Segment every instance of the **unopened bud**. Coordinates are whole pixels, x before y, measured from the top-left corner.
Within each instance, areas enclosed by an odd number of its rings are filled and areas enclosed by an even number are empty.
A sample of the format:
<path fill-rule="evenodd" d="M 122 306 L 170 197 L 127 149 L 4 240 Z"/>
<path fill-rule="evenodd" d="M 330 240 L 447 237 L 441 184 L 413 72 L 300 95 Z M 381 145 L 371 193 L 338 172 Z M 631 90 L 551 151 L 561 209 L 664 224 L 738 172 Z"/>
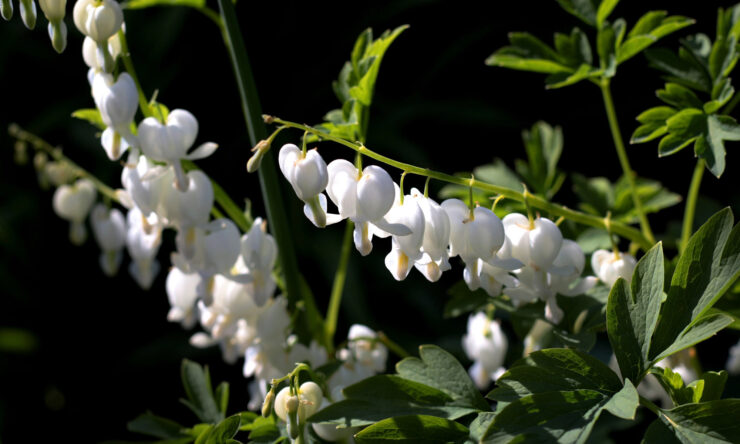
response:
<path fill-rule="evenodd" d="M 274 387 L 275 386 L 271 386 L 271 388 L 268 392 L 264 400 L 261 411 L 262 416 L 266 418 L 270 416 L 272 412 L 275 398 Z"/>
<path fill-rule="evenodd" d="M 26 165 L 28 162 L 27 144 L 23 141 L 18 140 L 14 145 L 14 160 L 16 164 L 21 165 Z"/>
<path fill-rule="evenodd" d="M 20 14 L 23 22 L 26 27 L 30 30 L 35 28 L 37 14 L 36 11 L 36 3 L 32 0 L 20 0 Z"/>
<path fill-rule="evenodd" d="M 12 18 L 13 12 L 13 5 L 11 0 L 0 0 L 0 15 L 7 21 L 8 21 Z"/>
<path fill-rule="evenodd" d="M 67 29 L 66 25 L 62 19 L 58 21 L 50 21 L 48 25 L 48 31 L 52 44 L 52 45 L 56 52 L 61 53 L 65 50 L 67 42 Z"/>
<path fill-rule="evenodd" d="M 301 432 L 298 422 L 297 407 L 296 408 L 296 412 L 291 413 L 288 415 L 287 430 L 289 436 L 292 440 L 296 440 L 300 436 Z"/>
<path fill-rule="evenodd" d="M 274 117 L 270 115 L 264 114 L 262 116 L 265 124 L 272 124 L 274 120 Z"/>
<path fill-rule="evenodd" d="M 291 396 L 286 399 L 286 410 L 289 415 L 291 415 L 298 412 L 298 408 L 300 404 L 300 402 L 297 396 Z"/>
<path fill-rule="evenodd" d="M 267 151 L 270 147 L 270 143 L 266 140 L 263 139 L 257 143 L 257 144 L 252 150 L 254 153 L 247 163 L 247 172 L 251 173 L 255 172 L 260 166 L 262 159 Z"/>
<path fill-rule="evenodd" d="M 41 152 L 37 152 L 34 156 L 33 163 L 34 166 L 37 171 L 42 172 L 48 161 L 48 157 L 46 153 Z"/>

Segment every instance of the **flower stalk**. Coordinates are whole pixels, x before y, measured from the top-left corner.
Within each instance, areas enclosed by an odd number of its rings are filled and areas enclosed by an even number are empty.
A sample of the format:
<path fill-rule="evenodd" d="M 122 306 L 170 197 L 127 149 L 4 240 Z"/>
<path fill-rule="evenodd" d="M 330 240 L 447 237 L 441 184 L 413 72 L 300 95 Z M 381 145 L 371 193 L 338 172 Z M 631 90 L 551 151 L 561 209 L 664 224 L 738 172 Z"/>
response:
<path fill-rule="evenodd" d="M 373 151 L 368 148 L 363 144 L 350 141 L 328 134 L 310 126 L 288 121 L 272 116 L 264 116 L 265 120 L 289 127 L 304 131 L 308 131 L 322 139 L 340 144 L 377 161 L 409 173 L 449 183 L 473 188 L 500 195 L 518 202 L 525 202 L 525 197 L 523 193 L 504 187 L 476 180 L 471 184 L 471 180 L 398 161 Z M 598 228 L 605 229 L 604 218 L 580 212 L 548 201 L 538 196 L 529 194 L 527 200 L 530 206 L 557 216 L 561 216 L 578 223 Z M 650 249 L 653 244 L 645 235 L 638 230 L 623 223 L 612 221 L 611 226 L 612 232 L 632 241 L 646 251 Z"/>

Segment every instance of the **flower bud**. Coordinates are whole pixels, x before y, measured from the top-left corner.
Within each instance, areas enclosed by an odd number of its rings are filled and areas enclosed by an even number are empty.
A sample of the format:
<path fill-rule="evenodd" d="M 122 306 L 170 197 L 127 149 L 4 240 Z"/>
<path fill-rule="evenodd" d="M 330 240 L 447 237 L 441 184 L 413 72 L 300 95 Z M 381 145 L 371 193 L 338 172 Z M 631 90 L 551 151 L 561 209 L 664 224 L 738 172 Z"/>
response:
<path fill-rule="evenodd" d="M 35 2 L 32 0 L 20 0 L 20 14 L 23 22 L 26 27 L 30 30 L 35 28 L 37 13 Z"/>
<path fill-rule="evenodd" d="M 73 18 L 76 26 L 83 34 L 92 38 L 96 42 L 98 47 L 97 56 L 99 65 L 101 65 L 104 71 L 109 73 L 113 71 L 114 65 L 114 61 L 110 53 L 107 43 L 108 39 L 116 33 L 121 28 L 123 21 L 123 14 L 120 5 L 114 0 L 78 0 L 75 5 L 73 11 Z"/>
<path fill-rule="evenodd" d="M 121 251 L 125 244 L 126 240 L 126 222 L 122 213 L 117 209 L 109 209 L 103 204 L 96 205 L 91 214 L 91 222 L 94 236 L 102 252 L 100 259 L 100 265 L 107 276 L 114 276 L 117 272 L 122 259 Z"/>
<path fill-rule="evenodd" d="M 0 15 L 7 21 L 8 21 L 12 18 L 13 12 L 13 7 L 12 0 L 0 0 Z"/>
<path fill-rule="evenodd" d="M 561 248 L 563 237 L 558 227 L 548 219 L 539 217 L 530 223 L 528 217 L 518 213 L 512 213 L 503 218 L 506 235 L 511 245 L 511 255 L 525 264 L 534 268 L 539 271 L 546 271 L 551 267 Z"/>
<path fill-rule="evenodd" d="M 272 388 L 268 392 L 265 398 L 262 406 L 261 411 L 262 416 L 266 418 L 270 416 L 272 412 L 275 399 L 274 385 L 270 387 Z"/>
<path fill-rule="evenodd" d="M 26 165 L 28 162 L 28 154 L 27 145 L 25 141 L 17 140 L 14 145 L 14 160 L 17 165 Z"/>
<path fill-rule="evenodd" d="M 262 159 L 267 151 L 270 147 L 270 144 L 264 139 L 259 141 L 255 147 L 252 150 L 254 153 L 250 158 L 247 163 L 247 170 L 249 173 L 253 173 L 257 171 L 261 164 Z"/>
<path fill-rule="evenodd" d="M 60 21 L 52 22 L 50 21 L 48 25 L 48 31 L 53 47 L 58 53 L 62 53 L 65 49 L 67 44 L 67 29 L 66 25 L 63 20 L 58 20 Z"/>
<path fill-rule="evenodd" d="M 66 9 L 66 0 L 39 0 L 39 4 L 44 14 L 49 22 L 48 27 L 48 32 L 54 48 L 58 53 L 63 52 L 66 47 L 67 37 L 67 28 L 64 20 Z"/>
<path fill-rule="evenodd" d="M 89 179 L 80 179 L 73 185 L 62 185 L 55 191 L 53 199 L 53 207 L 55 212 L 62 218 L 70 221 L 70 239 L 74 245 L 81 245 L 86 239 L 86 230 L 84 225 L 84 221 L 94 202 L 96 195 L 96 190 L 94 185 Z"/>

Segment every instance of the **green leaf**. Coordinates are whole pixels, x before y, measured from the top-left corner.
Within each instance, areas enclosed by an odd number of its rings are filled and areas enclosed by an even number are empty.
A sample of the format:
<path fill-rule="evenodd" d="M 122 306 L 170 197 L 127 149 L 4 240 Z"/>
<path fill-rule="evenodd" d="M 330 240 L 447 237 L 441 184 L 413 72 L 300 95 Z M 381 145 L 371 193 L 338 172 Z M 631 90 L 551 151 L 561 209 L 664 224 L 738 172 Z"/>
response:
<path fill-rule="evenodd" d="M 568 12 L 591 26 L 597 26 L 597 14 L 600 8 L 600 4 L 603 0 L 557 0 L 561 7 Z M 615 5 L 616 7 L 616 2 L 612 2 L 606 0 L 606 3 L 614 3 L 606 14 L 608 14 Z"/>
<path fill-rule="evenodd" d="M 225 415 L 228 407 L 229 395 L 229 384 L 224 381 L 219 384 L 216 389 L 215 394 L 215 399 L 221 413 Z"/>
<path fill-rule="evenodd" d="M 540 442 L 584 443 L 609 398 L 600 392 L 592 390 L 575 390 L 571 391 L 536 393 L 517 400 L 507 405 L 497 415 L 483 438 L 482 443 Z"/>
<path fill-rule="evenodd" d="M 452 397 L 442 391 L 424 384 L 393 375 L 378 375 L 369 378 L 347 387 L 343 391 L 346 399 L 330 405 L 307 419 L 311 422 L 335 424 L 348 427 L 365 426 L 390 417 L 412 415 L 424 415 L 455 419 L 471 413 L 478 410 L 474 408 L 456 406 Z"/>
<path fill-rule="evenodd" d="M 573 174 L 571 177 L 574 185 L 573 190 L 579 198 L 582 203 L 578 205 L 584 211 L 603 216 L 614 206 L 615 198 L 613 187 L 610 181 L 603 177 L 587 178 L 579 174 Z"/>
<path fill-rule="evenodd" d="M 630 143 L 642 143 L 650 141 L 662 136 L 668 132 L 668 128 L 665 124 L 653 122 L 639 126 L 633 133 L 630 140 Z"/>
<path fill-rule="evenodd" d="M 656 106 L 658 107 L 651 108 L 643 112 L 635 119 L 642 123 L 663 123 L 676 114 L 677 110 L 674 108 L 666 106 Z"/>
<path fill-rule="evenodd" d="M 204 422 L 216 424 L 223 420 L 223 415 L 220 411 L 215 401 L 211 384 L 207 369 L 194 362 L 187 360 L 183 360 L 181 368 L 181 377 L 188 399 L 182 401 Z"/>
<path fill-rule="evenodd" d="M 665 270 L 663 256 L 662 243 L 658 243 L 642 257 L 636 266 L 630 287 L 621 277 L 614 285 L 610 293 L 607 308 L 607 328 L 609 339 L 617 359 L 622 377 L 639 382 L 649 367 L 649 353 L 652 335 L 658 320 L 663 294 Z"/>
<path fill-rule="evenodd" d="M 528 33 L 510 33 L 509 37 L 511 45 L 500 49 L 486 59 L 485 64 L 493 66 L 499 66 L 513 69 L 544 73 L 572 72 L 574 70 L 565 64 L 565 60 L 552 48 L 534 36 Z"/>
<path fill-rule="evenodd" d="M 420 359 L 413 357 L 405 358 L 396 364 L 396 370 L 402 378 L 421 383 L 440 390 L 450 396 L 453 400 L 450 405 L 465 407 L 486 411 L 490 409 L 488 403 L 484 400 L 461 364 L 450 354 L 444 350 L 434 345 L 422 345 L 419 349 Z"/>
<path fill-rule="evenodd" d="M 80 109 L 73 112 L 71 116 L 80 120 L 84 120 L 101 130 L 105 130 L 107 126 L 103 121 L 99 109 Z"/>
<path fill-rule="evenodd" d="M 732 318 L 723 314 L 710 314 L 702 317 L 688 326 L 675 340 L 672 345 L 660 353 L 653 361 L 658 361 L 677 352 L 692 346 L 707 339 L 728 326 L 733 322 Z"/>
<path fill-rule="evenodd" d="M 596 23 L 597 27 L 601 26 L 601 25 L 608 17 L 619 2 L 619 0 L 602 0 L 600 5 L 598 7 L 596 15 Z"/>
<path fill-rule="evenodd" d="M 727 116 L 710 115 L 707 119 L 707 128 L 706 141 L 707 149 L 702 149 L 696 148 L 696 154 L 703 158 L 708 168 L 716 177 L 720 177 L 724 171 L 725 167 L 725 152 L 724 141 L 727 140 L 735 141 L 740 140 L 740 127 L 733 117 Z"/>
<path fill-rule="evenodd" d="M 591 227 L 586 229 L 577 236 L 576 241 L 585 254 L 589 254 L 599 249 L 607 249 L 611 247 L 611 241 L 608 234 L 605 230 Z"/>
<path fill-rule="evenodd" d="M 670 396 L 675 405 L 679 405 L 699 402 L 702 396 L 704 384 L 701 380 L 692 382 L 692 385 L 687 387 L 679 373 L 674 372 L 669 368 L 654 367 L 650 370 L 650 374 L 654 375 L 658 381 Z M 693 384 L 698 381 L 700 384 Z"/>
<path fill-rule="evenodd" d="M 141 9 L 158 6 L 184 6 L 196 8 L 203 8 L 206 4 L 205 0 L 128 0 L 121 5 L 125 9 Z"/>
<path fill-rule="evenodd" d="M 546 89 L 556 89 L 572 85 L 586 79 L 600 75 L 604 71 L 598 70 L 587 64 L 582 64 L 573 72 L 559 72 L 549 75 L 546 79 Z"/>
<path fill-rule="evenodd" d="M 680 337 L 684 343 L 692 342 L 695 338 L 721 326 L 726 321 L 731 322 L 731 318 L 725 319 L 721 317 L 703 318 L 706 313 L 740 275 L 740 227 L 732 227 L 733 219 L 731 209 L 727 208 L 713 215 L 690 239 L 684 251 L 677 262 L 666 300 L 661 309 L 661 315 L 655 333 L 650 352 L 651 360 L 661 355 Z M 698 330 L 691 332 L 688 328 L 702 320 Z"/>
<path fill-rule="evenodd" d="M 628 34 L 625 40 L 617 50 L 617 62 L 620 64 L 638 54 L 660 39 L 666 36 L 694 23 L 694 20 L 683 16 L 674 16 L 666 17 L 667 13 L 664 11 L 650 11 L 642 16 Z"/>
<path fill-rule="evenodd" d="M 572 349 L 546 349 L 532 353 L 528 356 L 514 363 L 509 370 L 497 380 L 498 387 L 486 396 L 490 399 L 502 402 L 509 402 L 536 393 L 563 391 L 584 389 L 598 392 L 606 396 L 610 396 L 622 389 L 623 385 L 618 376 L 606 365 L 588 354 Z"/>
<path fill-rule="evenodd" d="M 704 388 L 701 397 L 700 402 L 706 402 L 720 400 L 729 374 L 724 370 L 719 372 L 709 371 L 702 374 L 701 378 L 704 382 Z"/>
<path fill-rule="evenodd" d="M 628 420 L 634 420 L 639 403 L 639 395 L 636 388 L 629 379 L 625 379 L 625 383 L 624 387 L 610 398 L 608 402 L 604 405 L 604 409 L 613 415 L 620 418 Z"/>
<path fill-rule="evenodd" d="M 687 404 L 679 406 L 671 410 L 661 410 L 659 417 L 665 427 L 673 433 L 678 441 L 682 443 L 700 443 L 705 444 L 736 443 L 740 432 L 740 399 L 726 399 L 708 402 Z"/>
<path fill-rule="evenodd" d="M 710 92 L 712 89 L 712 79 L 704 66 L 686 52 L 680 53 L 678 56 L 675 52 L 662 48 L 648 49 L 645 53 L 651 67 L 667 73 L 670 77 L 671 82 L 679 83 L 684 86 L 705 92 Z"/>
<path fill-rule="evenodd" d="M 616 54 L 617 48 L 618 29 L 616 29 L 608 23 L 604 23 L 598 30 L 597 37 L 597 49 L 599 56 L 600 66 L 605 77 L 612 77 L 616 74 L 617 60 Z M 623 22 L 619 22 L 622 26 L 619 32 L 623 32 L 624 26 Z M 614 25 L 618 25 L 616 21 Z"/>
<path fill-rule="evenodd" d="M 535 192 L 545 194 L 552 189 L 558 175 L 557 164 L 563 149 L 563 136 L 561 127 L 553 127 L 545 122 L 541 121 L 534 124 L 531 129 L 523 131 L 522 136 L 528 159 L 526 174 L 521 174 Z"/>
<path fill-rule="evenodd" d="M 280 438 L 281 432 L 274 420 L 274 415 L 269 418 L 257 417 L 249 428 L 243 428 L 241 429 L 250 431 L 249 436 L 250 442 L 272 443 Z"/>
<path fill-rule="evenodd" d="M 496 414 L 493 412 L 482 412 L 469 424 L 470 436 L 471 439 L 476 442 L 480 442 L 493 421 Z"/>
<path fill-rule="evenodd" d="M 402 443 L 417 443 L 421 442 L 434 443 L 446 443 L 450 442 L 459 443 L 465 442 L 469 435 L 469 430 L 459 423 L 441 418 L 422 415 L 412 415 L 391 418 L 384 420 L 364 429 L 355 436 L 355 440 L 359 443 L 383 443 L 387 442 Z"/>
<path fill-rule="evenodd" d="M 588 38 L 580 28 L 576 27 L 572 30 L 570 35 L 560 33 L 556 33 L 554 40 L 556 53 L 564 60 L 566 65 L 572 67 L 577 67 L 584 64 L 591 65 L 593 61 L 593 57 L 592 52 Z"/>
<path fill-rule="evenodd" d="M 241 418 L 239 414 L 236 414 L 225 419 L 215 426 L 212 430 L 205 444 L 227 444 L 230 439 L 234 437 L 239 430 L 241 422 Z"/>
<path fill-rule="evenodd" d="M 656 93 L 659 98 L 666 103 L 680 109 L 687 108 L 693 108 L 700 109 L 703 107 L 703 103 L 699 99 L 694 92 L 687 88 L 675 83 L 666 83 L 664 89 L 658 90 Z"/>
<path fill-rule="evenodd" d="M 172 420 L 154 415 L 150 411 L 137 417 L 133 420 L 127 423 L 127 430 L 131 432 L 138 433 L 162 439 L 177 439 L 189 436 L 184 431 L 184 427 Z"/>

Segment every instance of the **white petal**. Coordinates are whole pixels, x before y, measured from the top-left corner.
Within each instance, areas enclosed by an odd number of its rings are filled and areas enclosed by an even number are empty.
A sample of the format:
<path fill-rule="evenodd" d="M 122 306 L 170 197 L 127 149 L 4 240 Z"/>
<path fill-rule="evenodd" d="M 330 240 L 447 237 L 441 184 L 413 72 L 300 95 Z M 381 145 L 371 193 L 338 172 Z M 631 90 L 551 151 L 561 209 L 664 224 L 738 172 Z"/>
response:
<path fill-rule="evenodd" d="M 191 160 L 195 160 L 202 159 L 208 157 L 215 152 L 218 147 L 218 144 L 211 142 L 206 142 L 195 149 L 188 154 L 185 158 Z"/>

